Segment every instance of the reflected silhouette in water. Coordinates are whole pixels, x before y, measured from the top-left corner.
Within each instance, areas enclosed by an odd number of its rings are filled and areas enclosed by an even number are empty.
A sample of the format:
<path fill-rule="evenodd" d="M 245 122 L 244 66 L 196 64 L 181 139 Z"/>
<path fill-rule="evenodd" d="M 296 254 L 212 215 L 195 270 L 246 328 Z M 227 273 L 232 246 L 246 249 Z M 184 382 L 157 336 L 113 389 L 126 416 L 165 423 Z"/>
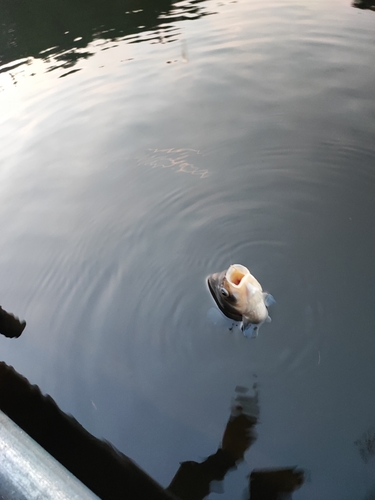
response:
<path fill-rule="evenodd" d="M 221 446 L 216 452 L 201 463 L 190 461 L 182 463 L 171 483 L 167 489 L 183 500 L 199 500 L 204 498 L 211 492 L 211 486 L 213 482 L 222 481 L 227 472 L 235 467 L 237 463 L 243 460 L 244 454 L 247 449 L 256 440 L 255 426 L 258 420 L 259 411 L 258 400 L 258 393 L 255 391 L 255 396 L 251 397 L 243 393 L 238 394 L 232 405 L 232 411 L 224 432 Z"/>
<path fill-rule="evenodd" d="M 182 463 L 168 488 L 164 489 L 127 457 L 109 444 L 94 437 L 88 432 L 72 417 L 62 412 L 52 398 L 41 393 L 40 389 L 3 362 L 0 362 L 0 409 L 22 429 L 98 496 L 103 499 L 114 500 L 124 498 L 166 500 L 201 500 L 209 494 L 214 482 L 223 480 L 227 472 L 244 459 L 245 452 L 256 440 L 255 428 L 259 417 L 259 402 L 257 386 L 253 384 L 254 396 L 249 396 L 247 388 L 237 387 L 229 419 L 223 434 L 221 446 L 216 452 L 201 463 L 191 461 Z M 255 470 L 250 474 L 249 489 L 249 500 L 277 500 L 282 495 L 289 494 L 303 484 L 303 472 L 294 468 L 280 468 L 282 469 Z M 0 333 L 8 337 L 19 337 L 27 324 L 0 308 Z"/>
<path fill-rule="evenodd" d="M 249 488 L 250 500 L 286 500 L 291 499 L 292 492 L 301 487 L 304 481 L 304 472 L 296 467 L 288 467 L 284 468 L 263 470 L 254 470 L 250 476 L 250 483 Z"/>
<path fill-rule="evenodd" d="M 0 362 L 0 408 L 5 414 L 99 497 L 106 500 L 122 500 L 126 498 L 172 500 L 173 496 L 167 492 L 132 461 L 109 444 L 96 438 L 84 429 L 74 418 L 63 413 L 51 397 L 43 395 L 38 387 L 31 384 L 11 367 L 7 366 L 4 362 Z"/>
<path fill-rule="evenodd" d="M 196 19 L 209 14 L 203 7 L 205 0 L 188 0 L 182 3 L 169 0 L 160 0 L 156 2 L 148 0 L 127 1 L 119 0 L 109 0 L 104 3 L 100 0 L 75 2 L 74 0 L 67 0 L 63 2 L 43 0 L 31 3 L 25 0 L 5 0 L 1 3 L 0 48 L 0 66 L 11 62 L 30 57 L 46 59 L 53 55 L 59 66 L 68 67 L 72 66 L 80 59 L 90 57 L 92 53 L 84 49 L 95 39 L 112 41 L 130 37 L 132 42 L 141 41 L 147 31 L 146 39 L 158 42 L 167 42 L 172 37 L 176 37 L 176 21 Z M 2 70 L 9 70 L 8 66 Z"/>
<path fill-rule="evenodd" d="M 191 461 L 183 462 L 172 481 L 167 490 L 173 493 L 183 500 L 202 500 L 211 492 L 212 486 L 215 482 L 223 480 L 227 472 L 235 468 L 237 464 L 243 460 L 245 452 L 256 440 L 255 426 L 258 422 L 259 412 L 258 390 L 254 384 L 255 396 L 246 395 L 247 389 L 240 387 L 236 388 L 237 395 L 233 402 L 231 414 L 223 434 L 221 447 L 203 462 L 199 463 Z M 303 471 L 294 467 L 254 470 L 250 473 L 249 488 L 249 500 L 276 500 L 290 498 L 291 493 L 303 485 L 304 479 Z"/>
<path fill-rule="evenodd" d="M 132 461 L 109 444 L 96 438 L 88 432 L 72 417 L 61 411 L 53 399 L 48 396 L 44 396 L 36 385 L 31 385 L 26 378 L 22 376 L 4 362 L 0 362 L 0 410 L 5 414 L 49 453 L 98 496 L 103 499 L 114 500 L 128 498 L 171 500 L 176 499 L 143 471 Z M 26 323 L 0 308 L 0 333 L 9 338 L 19 337 L 25 328 Z"/>
<path fill-rule="evenodd" d="M 375 0 L 355 0 L 352 4 L 353 7 L 361 9 L 367 9 L 375 11 Z"/>

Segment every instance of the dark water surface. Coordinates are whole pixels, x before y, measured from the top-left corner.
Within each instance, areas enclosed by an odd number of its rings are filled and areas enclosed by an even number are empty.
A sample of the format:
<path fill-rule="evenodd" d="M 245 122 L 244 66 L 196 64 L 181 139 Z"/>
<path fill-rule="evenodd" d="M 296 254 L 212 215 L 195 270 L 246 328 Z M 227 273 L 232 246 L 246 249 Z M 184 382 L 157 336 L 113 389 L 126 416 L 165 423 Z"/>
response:
<path fill-rule="evenodd" d="M 308 471 L 308 480 L 293 499 L 365 499 L 375 485 L 375 336 L 375 15 L 372 2 L 358 2 L 363 9 L 352 8 L 349 0 L 201 2 L 63 2 L 19 2 L 1 1 L 0 72 L 0 305 L 27 320 L 27 328 L 19 340 L 0 338 L 1 358 L 55 399 L 63 410 L 74 415 L 93 435 L 108 439 L 166 487 L 183 460 L 201 461 L 218 449 L 236 386 L 258 385 L 260 412 L 257 440 L 246 455 L 246 461 L 224 479 L 224 494 L 211 493 L 210 498 L 241 499 L 251 468 L 298 465 Z M 213 324 L 210 313 L 213 303 L 204 282 L 207 275 L 227 268 L 232 262 L 246 265 L 278 302 L 270 311 L 273 322 L 262 327 L 258 340 L 247 340 L 238 329 Z M 364 454 L 364 432 L 374 444 Z"/>

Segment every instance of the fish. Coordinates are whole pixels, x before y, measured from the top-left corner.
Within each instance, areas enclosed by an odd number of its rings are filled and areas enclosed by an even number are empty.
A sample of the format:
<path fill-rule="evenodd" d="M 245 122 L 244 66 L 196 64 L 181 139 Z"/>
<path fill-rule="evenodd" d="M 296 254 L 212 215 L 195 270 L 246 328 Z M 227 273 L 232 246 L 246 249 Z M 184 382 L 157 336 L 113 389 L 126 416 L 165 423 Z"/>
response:
<path fill-rule="evenodd" d="M 261 325 L 265 322 L 270 322 L 271 319 L 268 313 L 268 307 L 273 304 L 275 300 L 272 295 L 263 291 L 262 286 L 246 267 L 240 264 L 233 264 L 226 270 L 208 276 L 207 281 L 209 289 L 217 305 L 224 315 L 235 321 L 241 322 L 241 329 L 246 337 L 257 337 Z"/>

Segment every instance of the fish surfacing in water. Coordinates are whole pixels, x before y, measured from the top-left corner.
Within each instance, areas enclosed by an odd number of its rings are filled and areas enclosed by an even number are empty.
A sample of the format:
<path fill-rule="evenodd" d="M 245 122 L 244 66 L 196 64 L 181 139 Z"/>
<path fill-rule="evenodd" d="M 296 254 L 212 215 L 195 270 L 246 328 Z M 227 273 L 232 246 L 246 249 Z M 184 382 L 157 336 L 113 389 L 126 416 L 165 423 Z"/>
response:
<path fill-rule="evenodd" d="M 207 280 L 210 291 L 218 306 L 223 313 L 228 317 L 236 321 L 242 321 L 241 329 L 246 337 L 257 336 L 260 326 L 266 321 L 271 321 L 269 316 L 267 307 L 276 302 L 271 295 L 264 292 L 261 285 L 245 266 L 238 264 L 234 264 L 224 271 L 210 275 Z"/>

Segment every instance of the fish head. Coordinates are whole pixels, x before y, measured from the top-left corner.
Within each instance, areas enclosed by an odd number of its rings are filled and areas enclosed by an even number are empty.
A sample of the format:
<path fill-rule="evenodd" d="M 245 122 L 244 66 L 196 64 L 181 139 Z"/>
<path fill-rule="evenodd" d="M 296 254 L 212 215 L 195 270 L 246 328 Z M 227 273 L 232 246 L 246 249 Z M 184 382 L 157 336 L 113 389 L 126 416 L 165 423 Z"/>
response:
<path fill-rule="evenodd" d="M 261 285 L 245 266 L 238 264 L 234 264 L 224 271 L 210 275 L 207 280 L 210 291 L 217 305 L 224 315 L 236 321 L 242 321 L 242 330 L 246 336 L 256 336 L 262 323 L 270 320 L 268 314 L 267 306 L 274 301 L 272 296 L 263 292 Z"/>
<path fill-rule="evenodd" d="M 232 291 L 231 285 L 226 276 L 227 270 L 210 275 L 207 279 L 208 286 L 212 296 L 214 299 L 217 305 L 224 315 L 236 321 L 242 321 L 242 313 L 238 309 L 238 296 Z"/>
<path fill-rule="evenodd" d="M 224 271 L 210 275 L 207 280 L 209 287 L 211 293 L 221 311 L 228 317 L 237 321 L 241 321 L 243 315 L 248 311 L 249 305 L 249 291 L 247 285 L 251 277 L 254 281 L 253 286 L 254 290 L 261 290 L 261 286 L 250 273 L 246 267 L 239 264 L 234 264 Z M 254 298 L 251 300 L 254 302 Z"/>

